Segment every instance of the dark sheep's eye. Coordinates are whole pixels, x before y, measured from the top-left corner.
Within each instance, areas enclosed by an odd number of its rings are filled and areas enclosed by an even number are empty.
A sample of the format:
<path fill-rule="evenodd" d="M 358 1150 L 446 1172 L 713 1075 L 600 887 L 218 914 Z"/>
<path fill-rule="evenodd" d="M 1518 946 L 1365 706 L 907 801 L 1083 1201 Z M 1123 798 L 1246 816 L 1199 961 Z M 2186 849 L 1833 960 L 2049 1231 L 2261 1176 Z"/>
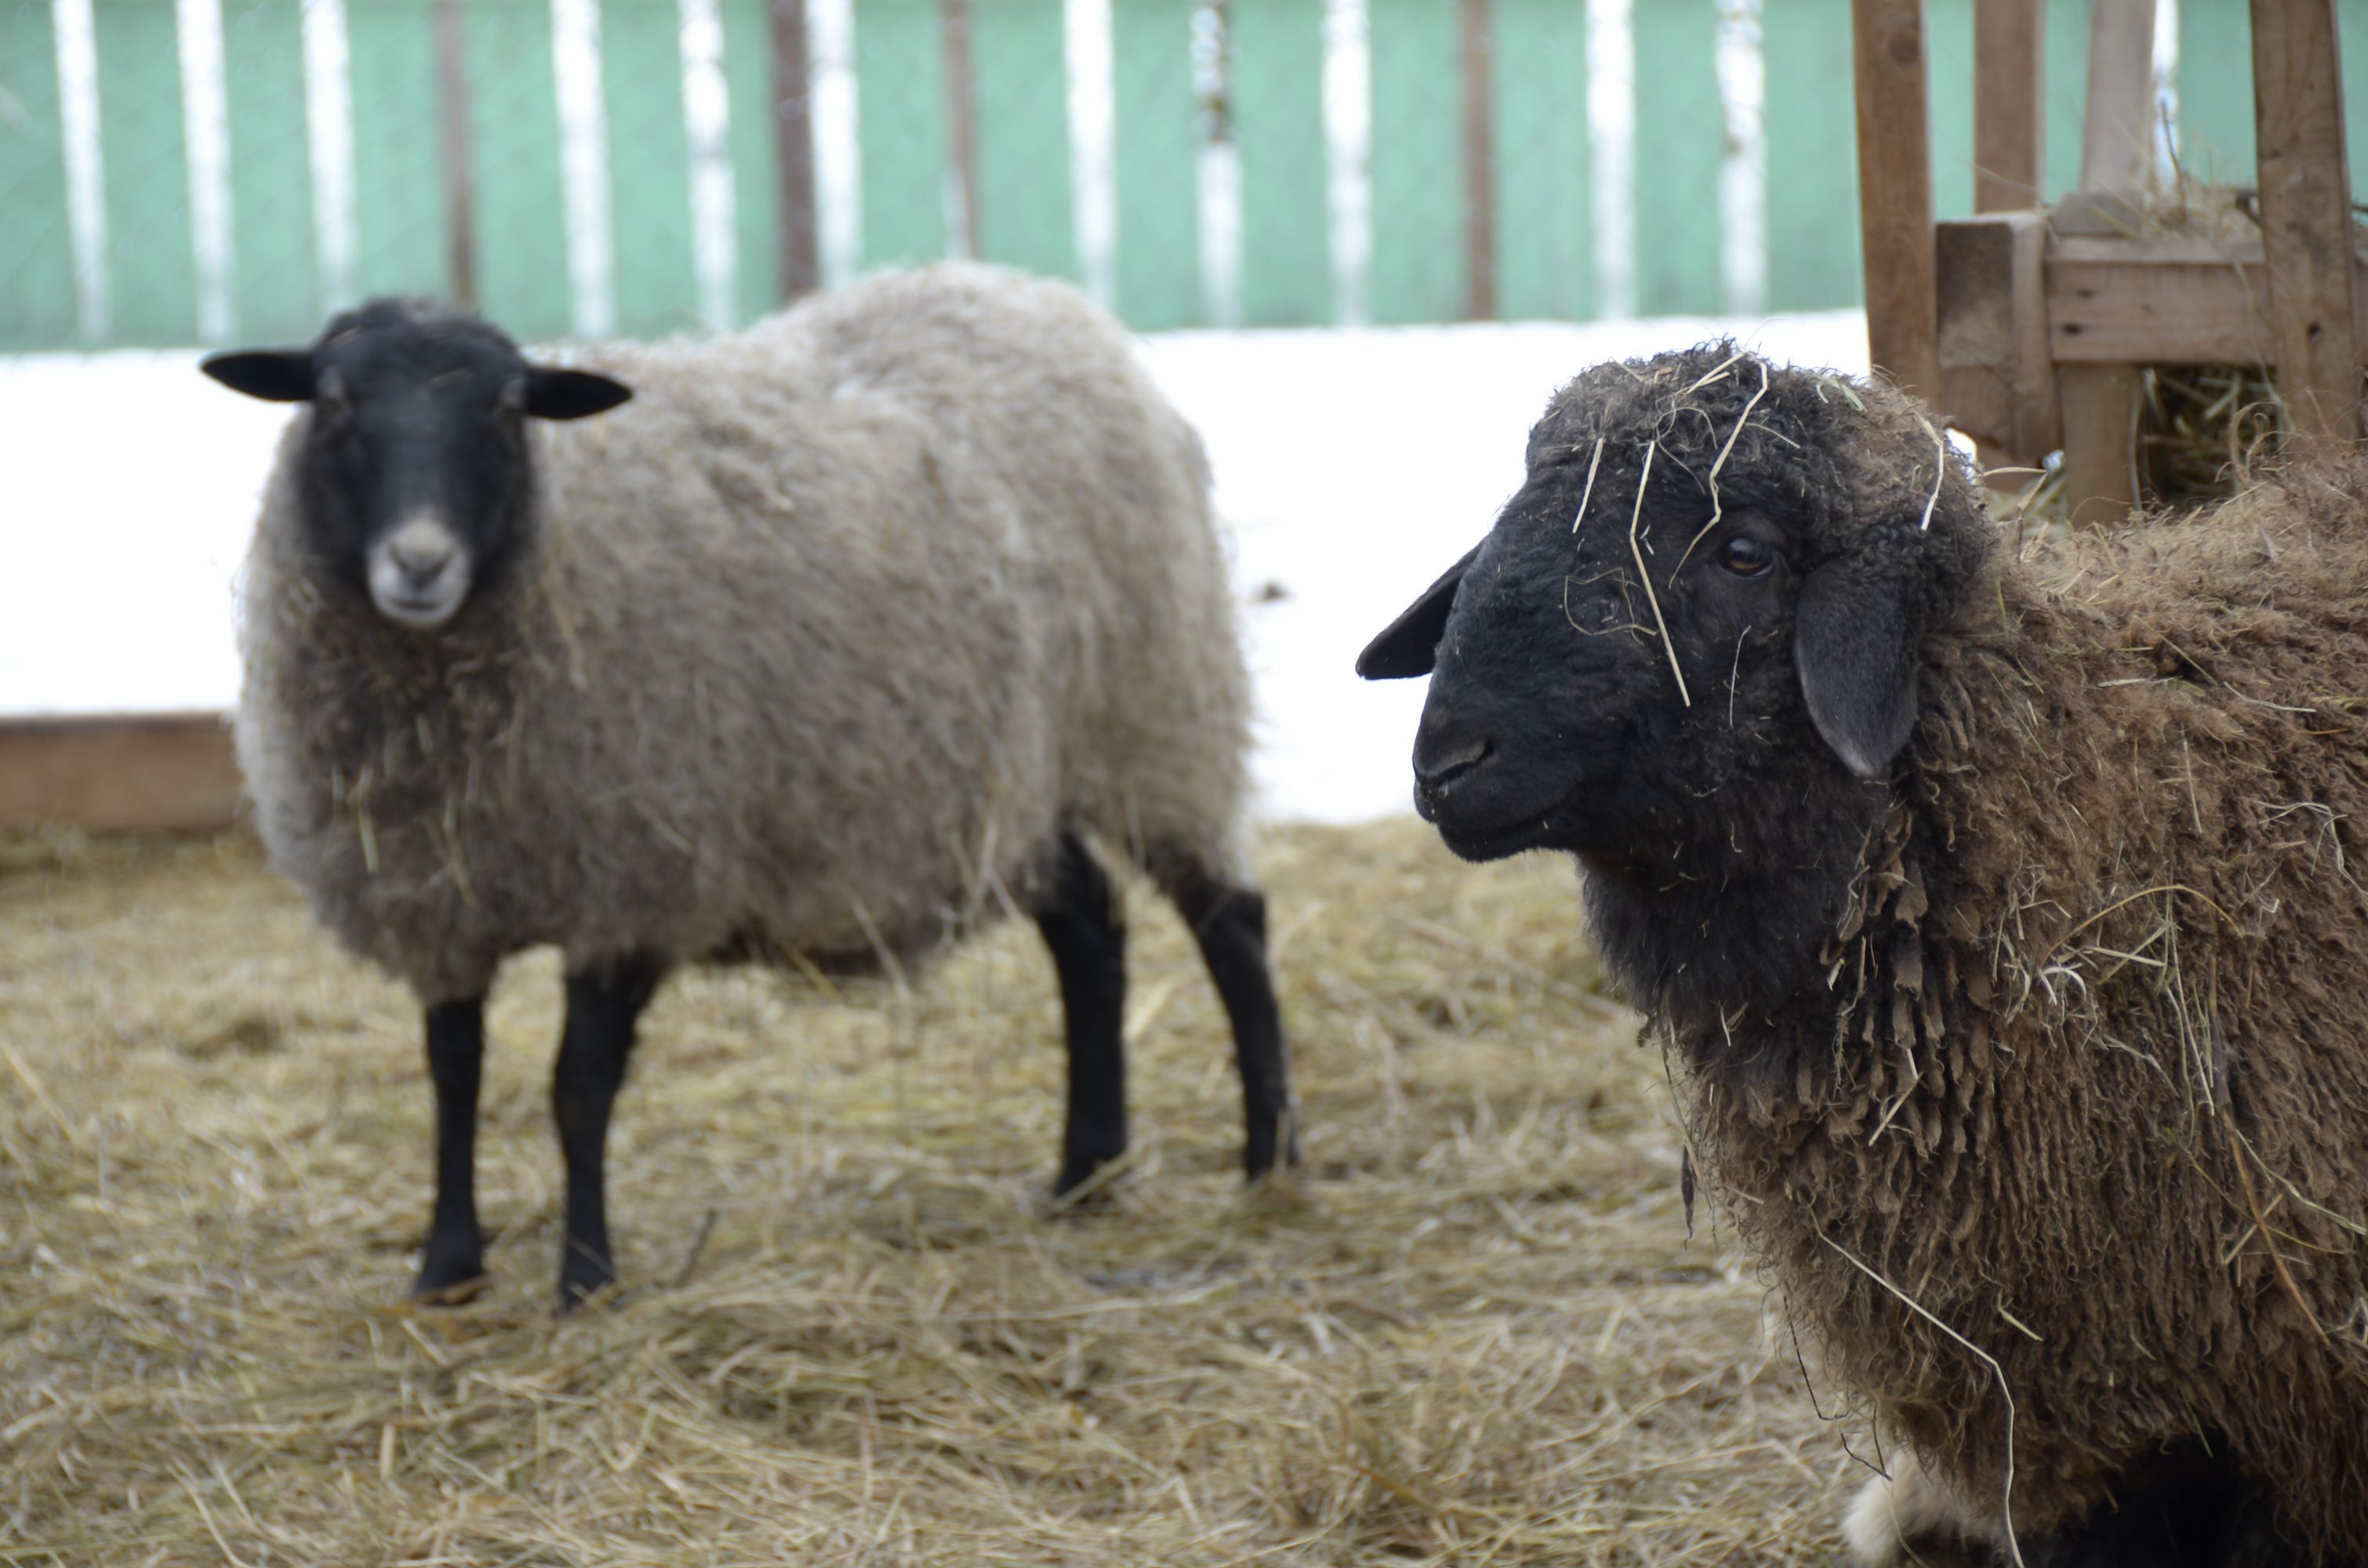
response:
<path fill-rule="evenodd" d="M 1745 537 L 1737 536 L 1728 540 L 1721 546 L 1716 558 L 1719 564 L 1733 574 L 1747 578 L 1758 578 L 1765 575 L 1776 565 L 1780 558 L 1772 547 Z"/>

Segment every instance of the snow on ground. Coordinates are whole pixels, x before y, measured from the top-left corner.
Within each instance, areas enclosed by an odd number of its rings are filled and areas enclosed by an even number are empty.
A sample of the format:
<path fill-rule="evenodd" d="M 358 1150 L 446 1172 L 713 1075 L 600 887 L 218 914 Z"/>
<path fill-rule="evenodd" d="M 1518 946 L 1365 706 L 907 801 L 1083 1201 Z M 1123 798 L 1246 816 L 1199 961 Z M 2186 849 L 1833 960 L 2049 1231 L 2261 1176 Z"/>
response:
<path fill-rule="evenodd" d="M 1733 334 L 1774 358 L 1866 370 L 1863 315 L 1847 312 L 1738 321 L 1692 319 L 1159 335 L 1142 340 L 1151 371 L 1204 434 L 1217 478 L 1217 505 L 1230 526 L 1260 711 L 1258 777 L 1262 812 L 1277 819 L 1354 821 L 1406 809 L 1410 781 L 1407 760 L 1424 683 L 1360 683 L 1350 667 L 1363 643 L 1484 532 L 1520 481 L 1525 432 L 1553 390 L 1586 365 Z M 232 584 L 285 410 L 230 394 L 196 374 L 194 352 L 0 358 L 0 528 L 10 566 L 0 612 L 0 714 L 228 708 L 237 693 Z"/>

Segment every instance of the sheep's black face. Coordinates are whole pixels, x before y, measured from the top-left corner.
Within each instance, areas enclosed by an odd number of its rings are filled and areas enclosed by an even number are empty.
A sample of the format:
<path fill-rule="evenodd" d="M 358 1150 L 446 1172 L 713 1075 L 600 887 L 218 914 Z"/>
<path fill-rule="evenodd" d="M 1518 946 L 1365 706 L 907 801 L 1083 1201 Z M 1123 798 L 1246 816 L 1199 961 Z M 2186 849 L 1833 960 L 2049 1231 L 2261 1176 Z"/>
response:
<path fill-rule="evenodd" d="M 1967 483 L 1930 424 L 1896 393 L 1770 366 L 1720 345 L 1637 364 L 1600 366 L 1562 391 L 1530 436 L 1528 477 L 1485 540 L 1364 652 L 1358 669 L 1371 677 L 1432 676 L 1414 753 L 1417 807 L 1458 854 L 1482 860 L 1541 846 L 1575 852 L 1588 870 L 1588 904 L 1603 956 L 1647 1003 L 1774 1004 L 1807 980 L 1887 800 L 1889 771 L 1915 725 L 1920 631 L 1955 605 L 1987 553 L 1989 534 Z"/>
<path fill-rule="evenodd" d="M 1801 545 L 1778 515 L 1754 506 L 1728 506 L 1713 521 L 1712 501 L 1681 469 L 1656 464 L 1641 507 L 1635 506 L 1636 472 L 1617 475 L 1608 454 L 1587 492 L 1590 450 L 1542 461 L 1464 567 L 1440 630 L 1432 681 L 1414 753 L 1417 807 L 1458 853 L 1478 860 L 1547 846 L 1626 865 L 1660 861 L 1733 791 L 1768 784 L 1768 721 L 1800 706 L 1787 660 Z"/>
<path fill-rule="evenodd" d="M 531 366 L 504 334 L 476 319 L 415 303 L 381 301 L 336 318 L 311 349 L 214 355 L 201 368 L 233 389 L 274 401 L 310 401 L 313 414 L 300 460 L 303 524 L 323 566 L 397 625 L 424 632 L 450 623 L 474 590 L 499 579 L 524 544 L 533 478 L 524 426 L 529 415 L 570 419 L 612 408 L 631 392 L 604 376 Z"/>

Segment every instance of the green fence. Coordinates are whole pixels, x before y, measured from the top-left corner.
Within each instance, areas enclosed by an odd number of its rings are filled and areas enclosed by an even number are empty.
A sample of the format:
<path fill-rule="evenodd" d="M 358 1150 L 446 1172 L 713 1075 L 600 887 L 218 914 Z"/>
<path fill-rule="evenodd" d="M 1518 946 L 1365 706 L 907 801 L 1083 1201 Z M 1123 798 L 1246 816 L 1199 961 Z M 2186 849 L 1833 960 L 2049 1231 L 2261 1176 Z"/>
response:
<path fill-rule="evenodd" d="M 345 297 L 398 290 L 466 297 L 526 337 L 565 335 L 588 319 L 578 288 L 587 211 L 606 210 L 600 327 L 647 335 L 768 310 L 812 259 L 812 132 L 795 0 L 0 0 L 0 350 L 158 344 L 302 338 Z M 1600 158 L 1591 142 L 1587 0 L 1361 0 L 1371 131 L 1360 153 L 1369 215 L 1354 290 L 1374 322 L 1593 315 L 1602 308 Z M 1212 146 L 1238 171 L 1234 305 L 1242 324 L 1326 324 L 1344 310 L 1335 148 L 1326 138 L 1326 0 L 1108 0 L 1115 242 L 1103 274 L 1114 306 L 1143 329 L 1208 324 L 1212 292 L 1201 183 Z M 1063 0 L 851 0 L 852 185 L 822 196 L 860 214 L 846 263 L 865 269 L 965 251 L 1055 275 L 1082 277 Z M 1764 71 L 1764 298 L 1770 310 L 1850 305 L 1859 299 L 1848 0 L 1632 0 L 1634 308 L 1647 314 L 1729 309 L 1721 177 L 1748 128 L 1729 125 L 1713 59 L 1723 16 L 1755 42 Z M 2178 88 L 2185 163 L 2225 179 L 2246 179 L 2252 159 L 2246 0 L 2180 0 Z M 1938 200 L 1943 217 L 1970 208 L 1972 0 L 1928 0 Z M 571 201 L 557 17 L 572 3 L 597 21 L 601 202 Z M 693 215 L 700 165 L 685 73 L 685 24 L 705 15 L 719 31 L 723 136 L 707 153 L 728 190 L 728 232 L 701 253 Z M 2050 181 L 2064 189 L 2077 157 L 2087 25 L 2086 0 L 2052 0 L 2047 43 Z M 192 147 L 191 83 L 221 99 L 220 145 Z M 317 31 L 330 5 L 347 68 L 324 91 Z M 219 40 L 194 54 L 182 20 L 219 10 Z M 2368 0 L 2342 0 L 2347 36 L 2368 41 Z M 2353 116 L 2354 173 L 2368 172 L 2368 112 Z M 2364 40 L 2347 52 L 2348 74 L 2368 70 Z M 350 222 L 323 205 L 347 189 Z"/>

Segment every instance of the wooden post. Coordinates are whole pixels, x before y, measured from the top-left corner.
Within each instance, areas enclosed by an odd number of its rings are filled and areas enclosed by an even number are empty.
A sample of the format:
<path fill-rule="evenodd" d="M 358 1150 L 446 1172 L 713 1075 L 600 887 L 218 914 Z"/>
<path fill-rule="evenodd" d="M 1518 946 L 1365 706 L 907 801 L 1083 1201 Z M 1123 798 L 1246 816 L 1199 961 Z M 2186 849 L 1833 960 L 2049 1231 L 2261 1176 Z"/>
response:
<path fill-rule="evenodd" d="M 1975 207 L 1980 212 L 2029 210 L 2043 203 L 2044 177 L 2044 0 L 1977 0 L 1975 17 Z"/>
<path fill-rule="evenodd" d="M 1936 277 L 1922 0 L 1852 0 L 1857 135 L 1864 278 L 1872 361 L 1896 383 L 1928 400 L 1938 397 Z"/>
<path fill-rule="evenodd" d="M 50 824 L 97 832 L 214 832 L 230 825 L 238 814 L 242 788 L 227 719 L 218 712 L 0 719 L 0 827 L 16 829 Z"/>
<path fill-rule="evenodd" d="M 452 301 L 466 310 L 476 307 L 475 254 L 465 40 L 459 0 L 437 0 L 433 13 L 440 168 L 447 244 L 447 281 Z"/>
<path fill-rule="evenodd" d="M 820 285 L 811 103 L 811 79 L 804 0 L 774 0 L 770 8 L 774 124 L 780 204 L 780 287 L 784 303 L 816 289 Z"/>
<path fill-rule="evenodd" d="M 1462 56 L 1463 185 L 1463 224 L 1465 247 L 1466 317 L 1477 320 L 1492 319 L 1497 314 L 1497 278 L 1493 47 L 1490 0 L 1459 0 Z"/>
<path fill-rule="evenodd" d="M 2154 0 L 2092 0 L 2089 90 L 2084 123 L 2081 189 L 2058 206 L 2054 219 L 2058 233 L 2130 233 L 2142 205 L 2151 163 Z M 2057 373 L 2063 426 L 2065 493 L 2068 519 L 2077 524 L 2114 522 L 2136 504 L 2135 439 L 2144 374 L 2135 364 L 2062 365 Z"/>
<path fill-rule="evenodd" d="M 974 256 L 979 253 L 980 222 L 976 206 L 978 189 L 973 68 L 968 0 L 941 0 L 940 23 L 948 156 L 958 210 L 949 220 L 949 248 L 961 256 Z"/>
<path fill-rule="evenodd" d="M 2350 210 L 2334 0 L 2252 0 L 2251 11 L 2260 214 L 2269 288 L 2269 319 L 2277 383 L 2297 435 L 2355 439 L 2362 434 L 2360 356 L 2354 306 Z"/>

